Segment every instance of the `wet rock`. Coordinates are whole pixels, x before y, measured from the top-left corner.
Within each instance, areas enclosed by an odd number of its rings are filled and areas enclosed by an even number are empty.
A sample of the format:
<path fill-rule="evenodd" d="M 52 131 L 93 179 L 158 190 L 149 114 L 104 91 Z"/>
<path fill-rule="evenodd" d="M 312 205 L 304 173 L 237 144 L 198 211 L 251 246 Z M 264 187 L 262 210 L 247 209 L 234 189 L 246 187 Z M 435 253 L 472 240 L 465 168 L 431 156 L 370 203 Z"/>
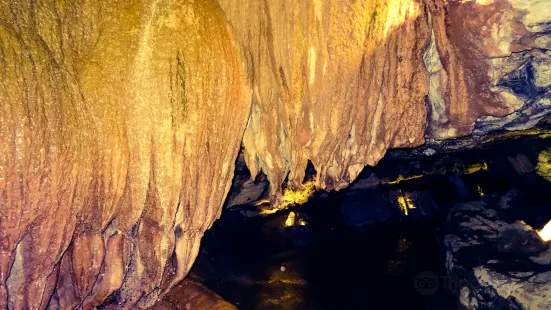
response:
<path fill-rule="evenodd" d="M 140 1 L 73 1 L 69 3 L 0 1 L 0 141 L 0 309 L 45 309 L 49 303 L 62 309 L 98 307 L 110 296 L 117 297 L 121 308 L 149 307 L 163 292 L 184 278 L 197 254 L 202 234 L 220 214 L 225 197 L 230 187 L 236 158 L 250 108 L 250 92 L 237 47 L 223 15 L 215 1 Z"/>
<path fill-rule="evenodd" d="M 461 203 L 451 209 L 444 227 L 443 238 L 446 254 L 446 267 L 451 277 L 459 279 L 463 286 L 460 290 L 460 302 L 469 309 L 548 309 L 551 305 L 551 265 L 548 259 L 551 248 L 551 243 L 542 241 L 534 229 L 523 222 L 510 219 L 511 205 L 514 193 L 502 198 L 493 197 L 482 201 Z"/>
<path fill-rule="evenodd" d="M 539 14 L 534 7 L 541 6 L 540 1 L 531 0 L 521 4 L 516 1 L 426 1 L 420 3 L 408 0 L 340 2 L 336 1 L 315 1 L 309 4 L 290 1 L 275 3 L 250 0 L 240 2 L 219 0 L 240 44 L 244 61 L 249 70 L 254 91 L 253 107 L 244 138 L 245 159 L 254 176 L 261 170 L 268 176 L 272 194 L 280 194 L 280 186 L 287 177 L 293 188 L 301 184 L 308 159 L 318 171 L 317 180 L 323 190 L 341 189 L 354 180 L 365 165 L 375 165 L 389 148 L 422 146 L 425 136 L 435 146 L 441 140 L 469 135 L 473 130 L 479 136 L 501 129 L 514 130 L 531 127 L 549 112 L 548 76 L 546 68 L 549 57 L 545 14 Z M 300 12 L 302 19 L 289 18 Z M 434 148 L 428 148 L 424 152 L 431 155 Z"/>
<path fill-rule="evenodd" d="M 542 151 L 538 156 L 538 163 L 536 168 L 537 170 L 537 174 L 542 177 L 549 181 L 551 181 L 551 149 L 549 149 Z"/>

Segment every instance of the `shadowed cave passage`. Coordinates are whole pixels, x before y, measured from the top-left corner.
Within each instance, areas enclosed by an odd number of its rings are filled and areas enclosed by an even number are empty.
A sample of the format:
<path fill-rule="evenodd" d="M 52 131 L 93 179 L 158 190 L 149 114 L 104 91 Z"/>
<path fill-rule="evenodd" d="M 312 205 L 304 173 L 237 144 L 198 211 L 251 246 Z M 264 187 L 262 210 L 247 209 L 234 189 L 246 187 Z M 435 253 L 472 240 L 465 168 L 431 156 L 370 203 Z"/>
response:
<path fill-rule="evenodd" d="M 453 206 L 462 204 L 490 203 L 512 196 L 506 222 L 521 220 L 540 230 L 551 217 L 551 200 L 543 194 L 551 190 L 551 184 L 541 176 L 541 154 L 551 146 L 551 140 L 533 135 L 516 138 L 493 142 L 476 149 L 420 157 L 413 152 L 392 151 L 375 167 L 368 167 L 350 187 L 339 193 L 315 193 L 307 203 L 264 217 L 254 212 L 254 202 L 231 206 L 224 211 L 222 216 L 204 236 L 200 253 L 188 278 L 202 283 L 240 309 L 465 309 L 460 300 L 463 287 L 476 287 L 469 278 L 446 268 L 446 234 L 451 231 L 448 215 Z M 246 179 L 247 169 L 238 162 L 232 195 L 237 191 L 239 179 Z M 469 256 L 487 260 L 495 254 L 490 246 L 477 249 L 477 254 Z M 407 196 L 410 205 L 406 216 L 399 202 L 401 196 Z M 509 266 L 510 271 L 529 268 L 515 255 L 515 267 Z M 493 301 L 497 309 L 507 309 L 504 300 Z M 428 273 L 429 279 L 437 279 L 434 290 L 425 280 Z M 481 262 L 469 262 L 459 256 L 460 263 L 476 265 Z M 266 178 L 260 176 L 255 182 L 262 185 Z M 289 225 L 290 212 L 296 216 Z M 254 190 L 247 186 L 248 193 L 254 196 Z M 507 252 L 500 259 L 511 259 Z M 540 266 L 544 270 L 550 270 L 549 266 Z"/>

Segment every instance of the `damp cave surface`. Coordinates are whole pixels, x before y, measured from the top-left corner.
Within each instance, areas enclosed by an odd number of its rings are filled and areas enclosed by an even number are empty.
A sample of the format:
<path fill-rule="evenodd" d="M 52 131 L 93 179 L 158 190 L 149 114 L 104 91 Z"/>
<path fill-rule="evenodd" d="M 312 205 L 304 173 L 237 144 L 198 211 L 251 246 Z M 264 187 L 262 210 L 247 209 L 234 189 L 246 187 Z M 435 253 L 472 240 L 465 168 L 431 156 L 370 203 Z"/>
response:
<path fill-rule="evenodd" d="M 517 217 L 540 229 L 550 217 L 550 201 L 540 194 L 551 190 L 550 183 L 536 173 L 539 152 L 551 147 L 549 139 L 522 137 L 517 139 L 496 142 L 482 148 L 413 159 L 389 155 L 378 166 L 366 169 L 356 183 L 374 174 L 392 179 L 398 175 L 419 172 L 423 177 L 392 185 L 379 185 L 373 188 L 354 190 L 354 184 L 340 193 L 317 193 L 304 205 L 280 212 L 268 217 L 247 217 L 237 209 L 225 209 L 222 216 L 204 236 L 200 253 L 188 277 L 199 281 L 240 309 L 462 309 L 458 297 L 462 283 L 447 275 L 444 265 L 445 255 L 438 234 L 450 208 L 458 202 L 482 200 L 501 195 L 515 189 L 523 198 Z M 406 216 L 397 205 L 396 197 L 407 192 L 415 204 Z M 292 210 L 305 225 L 284 226 Z M 532 164 L 533 169 L 519 169 L 519 155 Z M 470 167 L 482 162 L 486 164 L 486 168 L 472 171 L 459 167 Z M 427 275 L 436 279 L 436 287 L 425 288 Z M 439 168 L 441 173 L 432 173 Z"/>

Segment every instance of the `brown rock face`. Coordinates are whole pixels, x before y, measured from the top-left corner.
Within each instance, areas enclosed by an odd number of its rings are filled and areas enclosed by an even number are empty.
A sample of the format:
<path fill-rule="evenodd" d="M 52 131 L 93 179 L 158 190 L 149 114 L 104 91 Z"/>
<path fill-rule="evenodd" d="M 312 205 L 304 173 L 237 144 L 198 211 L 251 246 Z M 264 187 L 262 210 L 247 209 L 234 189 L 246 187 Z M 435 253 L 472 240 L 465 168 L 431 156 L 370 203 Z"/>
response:
<path fill-rule="evenodd" d="M 318 172 L 318 184 L 325 189 L 340 189 L 353 181 L 364 166 L 377 164 L 388 148 L 414 147 L 423 144 L 425 138 L 442 140 L 470 134 L 480 116 L 502 117 L 522 108 L 529 100 L 539 98 L 535 94 L 523 95 L 502 81 L 508 73 L 517 71 L 532 58 L 550 59 L 546 56 L 517 56 L 513 54 L 532 49 L 545 49 L 551 47 L 548 36 L 542 33 L 550 28 L 551 11 L 538 12 L 539 1 L 459 1 L 367 0 L 350 2 L 336 1 L 241 1 L 219 0 L 222 7 L 240 42 L 253 89 L 253 106 L 244 139 L 247 163 L 253 174 L 261 170 L 267 174 L 276 196 L 286 176 L 295 188 L 302 182 L 307 160 L 311 160 Z M 549 88 L 540 89 L 542 94 L 549 94 Z M 490 125 L 499 121 L 489 119 Z"/>
<path fill-rule="evenodd" d="M 158 302 L 149 309 L 152 310 L 168 310 L 191 309 L 227 310 L 237 310 L 237 308 L 231 304 L 225 301 L 222 297 L 211 291 L 199 283 L 186 279 L 179 284 L 165 296 L 163 300 Z"/>
<path fill-rule="evenodd" d="M 324 189 L 341 189 L 354 180 L 365 165 L 375 165 L 388 149 L 423 145 L 425 138 L 440 140 L 503 128 L 513 129 L 530 126 L 546 114 L 551 106 L 551 13 L 545 1 L 533 0 L 420 1 L 416 0 L 295 0 L 95 1 L 0 1 L 0 309 L 95 308 L 111 295 L 121 308 L 146 307 L 185 277 L 195 258 L 202 235 L 219 215 L 233 176 L 235 158 L 242 142 L 248 166 L 254 175 L 262 169 L 270 181 L 275 202 L 279 199 L 281 185 L 287 177 L 293 189 L 299 188 L 309 159 L 318 171 L 316 183 Z"/>
<path fill-rule="evenodd" d="M 295 187 L 301 184 L 308 159 L 312 161 L 317 170 L 320 184 L 325 189 L 343 188 L 354 179 L 366 164 L 375 165 L 389 147 L 412 147 L 422 144 L 427 113 L 424 98 L 428 91 L 428 75 L 423 64 L 423 54 L 430 38 L 430 30 L 427 26 L 428 17 L 422 4 L 407 0 L 377 1 L 367 0 L 350 2 L 336 1 L 228 1 L 219 1 L 241 44 L 253 89 L 253 107 L 244 139 L 247 163 L 253 174 L 260 170 L 266 173 L 275 190 L 289 174 L 289 179 Z"/>
<path fill-rule="evenodd" d="M 144 306 L 155 301 L 160 291 L 182 280 L 197 254 L 201 236 L 219 214 L 232 178 L 234 164 L 250 109 L 250 92 L 238 51 L 218 6 L 212 1 L 179 2 L 157 1 L 79 1 L 62 4 L 55 1 L 21 3 L 2 1 L 0 24 L 1 78 L 0 99 L 0 308 L 27 309 L 95 307 L 116 291 L 121 307 Z"/>

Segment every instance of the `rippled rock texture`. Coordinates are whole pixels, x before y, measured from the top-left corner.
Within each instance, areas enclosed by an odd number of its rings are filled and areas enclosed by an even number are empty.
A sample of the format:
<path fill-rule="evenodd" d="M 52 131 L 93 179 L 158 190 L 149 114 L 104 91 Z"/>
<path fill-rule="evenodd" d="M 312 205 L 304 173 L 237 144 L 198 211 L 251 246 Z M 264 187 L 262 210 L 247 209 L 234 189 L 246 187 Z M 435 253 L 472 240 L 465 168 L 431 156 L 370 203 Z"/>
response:
<path fill-rule="evenodd" d="M 474 128 L 479 135 L 501 128 L 516 129 L 532 126 L 548 112 L 551 81 L 549 76 L 551 13 L 542 1 L 422 1 L 400 0 L 381 1 L 365 0 L 351 3 L 340 1 L 293 1 L 219 0 L 240 44 L 253 90 L 253 105 L 244 140 L 247 164 L 254 176 L 260 170 L 266 173 L 276 195 L 283 180 L 288 176 L 291 186 L 300 187 L 308 159 L 316 167 L 319 186 L 327 190 L 340 189 L 353 181 L 366 164 L 375 165 L 389 148 L 415 147 L 423 144 L 426 138 L 437 140 L 454 138 L 470 134 Z"/>
<path fill-rule="evenodd" d="M 1 100 L 0 125 L 0 308 L 25 309 L 96 307 L 114 292 L 119 307 L 146 306 L 157 300 L 158 294 L 183 279 L 196 256 L 203 233 L 218 216 L 231 183 L 234 165 L 250 109 L 250 93 L 237 47 L 218 6 L 213 1 L 70 1 L 2 2 L 0 22 Z"/>
<path fill-rule="evenodd" d="M 282 0 L 108 1 L 28 1 L 0 0 L 0 255 L 0 309 L 92 308 L 107 301 L 123 308 L 148 306 L 186 275 L 197 253 L 202 234 L 219 215 L 233 175 L 234 164 L 241 142 L 253 177 L 262 170 L 269 180 L 274 204 L 281 200 L 281 185 L 288 177 L 291 188 L 300 189 L 308 159 L 317 168 L 316 184 L 325 190 L 341 189 L 354 180 L 365 165 L 375 165 L 389 148 L 416 147 L 427 139 L 440 140 L 495 130 L 530 127 L 547 113 L 550 101 L 551 13 L 545 1 L 529 0 L 424 1 L 408 0 L 323 0 L 301 1 Z"/>

